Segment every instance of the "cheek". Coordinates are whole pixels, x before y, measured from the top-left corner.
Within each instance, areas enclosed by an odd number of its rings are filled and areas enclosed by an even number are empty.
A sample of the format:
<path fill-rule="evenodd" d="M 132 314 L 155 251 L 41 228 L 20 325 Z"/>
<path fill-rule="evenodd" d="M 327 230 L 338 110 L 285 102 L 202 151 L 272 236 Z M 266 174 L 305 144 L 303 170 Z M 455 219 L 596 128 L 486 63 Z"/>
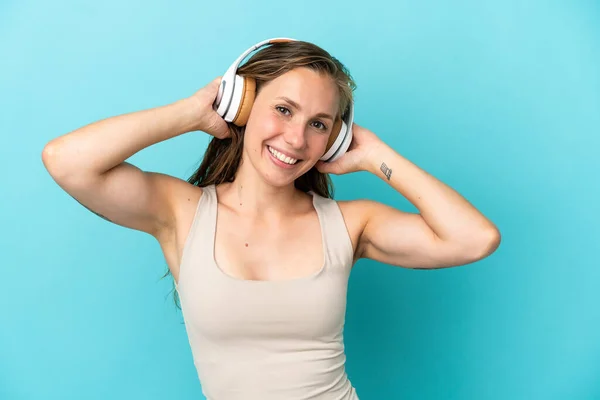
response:
<path fill-rule="evenodd" d="M 310 148 L 312 148 L 315 153 L 319 153 L 319 156 L 325 153 L 329 137 L 329 135 L 328 134 L 320 133 L 321 134 L 317 133 L 313 135 L 309 138 L 310 144 Z"/>
<path fill-rule="evenodd" d="M 246 129 L 246 140 L 253 143 L 260 144 L 260 142 L 276 135 L 283 130 L 282 123 L 276 117 L 266 114 L 248 122 Z"/>
<path fill-rule="evenodd" d="M 281 132 L 283 128 L 283 123 L 280 119 L 275 116 L 271 115 L 267 115 L 263 117 L 261 124 L 261 129 L 264 133 L 264 136 L 267 137 L 272 136 Z"/>

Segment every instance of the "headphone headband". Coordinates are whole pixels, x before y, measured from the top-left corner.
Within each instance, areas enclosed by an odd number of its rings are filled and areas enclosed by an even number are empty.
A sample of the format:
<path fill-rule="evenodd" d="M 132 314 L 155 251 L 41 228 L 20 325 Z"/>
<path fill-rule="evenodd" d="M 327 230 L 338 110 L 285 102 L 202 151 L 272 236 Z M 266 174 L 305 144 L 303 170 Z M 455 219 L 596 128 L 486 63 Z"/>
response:
<path fill-rule="evenodd" d="M 288 38 L 273 38 L 264 40 L 256 44 L 249 48 L 240 55 L 233 63 L 230 67 L 227 72 L 231 72 L 235 74 L 239 66 L 246 57 L 252 52 L 262 47 L 272 44 L 277 43 L 281 43 L 297 41 L 296 39 Z"/>
<path fill-rule="evenodd" d="M 239 66 L 250 53 L 266 45 L 277 43 L 294 42 L 299 40 L 290 38 L 280 37 L 276 37 L 259 42 L 244 51 L 230 66 L 222 77 L 221 82 L 213 107 L 217 113 L 221 116 L 228 122 L 232 122 L 240 127 L 245 124 L 254 101 L 255 91 L 255 80 L 242 77 L 236 74 Z M 346 110 L 342 111 L 342 115 L 340 115 L 341 125 L 339 132 L 332 132 L 333 143 L 328 148 L 325 153 L 320 159 L 324 161 L 334 161 L 346 152 L 352 140 L 352 127 L 354 116 L 354 107 L 352 99 Z"/>
<path fill-rule="evenodd" d="M 227 84 L 234 85 L 236 73 L 239 66 L 246 57 L 252 52 L 264 46 L 275 43 L 279 43 L 297 41 L 296 39 L 280 37 L 275 38 L 267 39 L 257 43 L 246 50 L 236 59 L 226 71 L 222 78 L 222 81 L 214 104 L 219 106 L 214 109 L 221 115 L 224 115 L 231 102 L 231 97 L 222 98 Z"/>

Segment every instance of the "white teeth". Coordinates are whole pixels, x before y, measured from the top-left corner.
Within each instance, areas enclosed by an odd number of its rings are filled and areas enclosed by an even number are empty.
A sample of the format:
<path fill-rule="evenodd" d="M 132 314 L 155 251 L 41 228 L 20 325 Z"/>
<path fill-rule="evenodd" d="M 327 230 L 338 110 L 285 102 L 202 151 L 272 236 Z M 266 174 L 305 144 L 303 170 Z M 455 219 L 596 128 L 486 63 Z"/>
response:
<path fill-rule="evenodd" d="M 284 155 L 276 150 L 268 146 L 269 151 L 278 159 L 281 161 L 291 165 L 295 164 L 298 160 Z"/>

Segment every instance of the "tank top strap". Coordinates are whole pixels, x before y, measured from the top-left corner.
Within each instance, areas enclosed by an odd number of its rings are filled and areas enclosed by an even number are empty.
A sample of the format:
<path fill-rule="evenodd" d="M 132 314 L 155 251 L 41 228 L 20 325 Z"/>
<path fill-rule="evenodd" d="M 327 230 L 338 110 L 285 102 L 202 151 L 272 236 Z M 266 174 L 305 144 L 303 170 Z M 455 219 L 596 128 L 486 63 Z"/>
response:
<path fill-rule="evenodd" d="M 208 208 L 214 211 L 210 211 L 216 213 L 216 201 L 217 201 L 216 194 L 216 186 L 213 184 L 201 188 L 203 189 L 203 196 L 206 195 L 205 204 L 209 204 Z"/>
<path fill-rule="evenodd" d="M 325 240 L 325 246 L 330 265 L 348 270 L 352 267 L 354 255 L 352 243 L 341 211 L 338 204 L 335 200 L 321 196 L 311 191 L 313 198 L 313 203 L 319 216 Z"/>
<path fill-rule="evenodd" d="M 175 281 L 175 289 L 179 291 L 180 287 L 184 281 L 191 279 L 196 279 L 201 270 L 203 262 L 208 254 L 212 254 L 212 247 L 214 235 L 216 228 L 215 223 L 216 219 L 217 205 L 215 189 L 214 185 L 202 187 L 202 194 L 197 204 L 194 216 L 185 241 L 181 259 L 178 283 Z"/>

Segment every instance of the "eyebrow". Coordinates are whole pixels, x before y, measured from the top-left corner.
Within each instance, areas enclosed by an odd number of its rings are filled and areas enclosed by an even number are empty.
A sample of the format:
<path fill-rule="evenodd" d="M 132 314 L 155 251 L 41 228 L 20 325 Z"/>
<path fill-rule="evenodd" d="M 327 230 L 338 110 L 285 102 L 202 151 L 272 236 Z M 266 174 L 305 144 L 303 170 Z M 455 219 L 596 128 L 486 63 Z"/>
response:
<path fill-rule="evenodd" d="M 278 99 L 281 99 L 287 102 L 295 108 L 299 110 L 301 110 L 301 108 L 299 104 L 287 97 L 283 96 L 279 96 Z M 330 114 L 324 113 L 319 113 L 315 115 L 315 117 L 328 118 L 326 119 L 334 120 L 334 119 Z"/>

